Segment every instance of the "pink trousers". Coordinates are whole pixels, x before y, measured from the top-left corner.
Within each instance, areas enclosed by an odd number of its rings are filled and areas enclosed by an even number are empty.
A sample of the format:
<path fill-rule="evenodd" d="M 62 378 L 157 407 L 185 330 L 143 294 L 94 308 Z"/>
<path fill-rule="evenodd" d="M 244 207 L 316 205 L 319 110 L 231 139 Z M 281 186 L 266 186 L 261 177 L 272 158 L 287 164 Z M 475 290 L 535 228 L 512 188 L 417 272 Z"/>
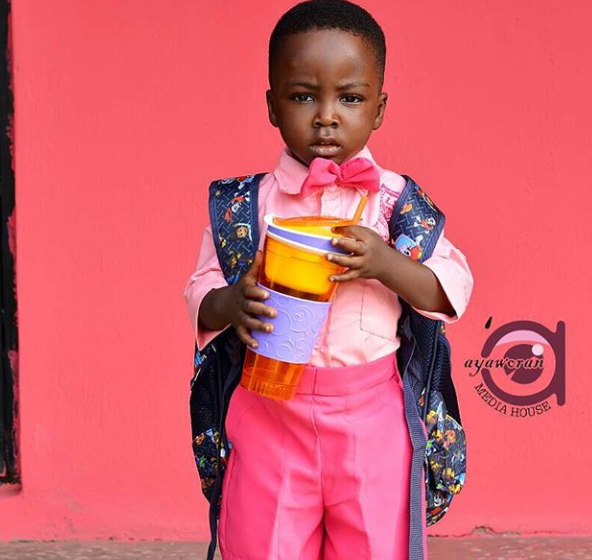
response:
<path fill-rule="evenodd" d="M 219 527 L 220 548 L 224 560 L 407 560 L 409 527 L 409 480 L 412 449 L 404 414 L 402 384 L 394 354 L 358 366 L 326 368 L 307 366 L 297 394 L 291 401 L 277 401 L 256 395 L 238 386 L 231 399 L 226 426 L 232 450 L 224 480 Z"/>

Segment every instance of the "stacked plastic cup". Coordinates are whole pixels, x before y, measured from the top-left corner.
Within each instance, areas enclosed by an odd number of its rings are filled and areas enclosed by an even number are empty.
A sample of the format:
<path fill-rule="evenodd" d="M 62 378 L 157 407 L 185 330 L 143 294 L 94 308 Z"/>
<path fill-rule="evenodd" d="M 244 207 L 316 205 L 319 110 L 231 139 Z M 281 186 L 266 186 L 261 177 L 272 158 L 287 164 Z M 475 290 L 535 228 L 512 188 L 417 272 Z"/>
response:
<path fill-rule="evenodd" d="M 331 231 L 332 226 L 352 225 L 352 220 L 314 216 L 287 218 L 278 218 L 269 213 L 264 219 L 267 225 L 263 260 L 258 285 L 268 291 L 271 296 L 264 302 L 277 310 L 276 318 L 260 317 L 264 321 L 273 324 L 273 332 L 252 331 L 252 335 L 258 342 L 258 348 L 247 348 L 241 380 L 241 385 L 247 389 L 264 396 L 280 400 L 290 399 L 294 396 L 303 371 L 311 356 L 319 334 L 325 322 L 337 285 L 329 280 L 330 276 L 341 273 L 344 268 L 327 260 L 326 255 L 331 252 L 349 254 L 343 250 L 330 244 L 331 238 L 339 236 Z"/>

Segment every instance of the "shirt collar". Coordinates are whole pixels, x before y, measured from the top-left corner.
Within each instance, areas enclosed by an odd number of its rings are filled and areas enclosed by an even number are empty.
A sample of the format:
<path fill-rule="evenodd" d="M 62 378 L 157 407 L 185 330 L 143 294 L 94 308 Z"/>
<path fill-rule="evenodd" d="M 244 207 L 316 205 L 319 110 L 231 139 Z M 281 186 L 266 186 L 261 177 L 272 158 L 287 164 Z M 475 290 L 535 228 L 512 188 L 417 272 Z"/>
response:
<path fill-rule="evenodd" d="M 280 191 L 287 194 L 296 195 L 300 193 L 303 184 L 309 172 L 309 167 L 304 164 L 292 156 L 288 147 L 285 145 L 280 154 L 277 165 L 273 172 L 278 184 Z M 362 157 L 371 161 L 375 166 L 379 167 L 374 159 L 368 146 L 366 145 L 357 153 L 353 155 L 351 159 L 358 157 Z"/>

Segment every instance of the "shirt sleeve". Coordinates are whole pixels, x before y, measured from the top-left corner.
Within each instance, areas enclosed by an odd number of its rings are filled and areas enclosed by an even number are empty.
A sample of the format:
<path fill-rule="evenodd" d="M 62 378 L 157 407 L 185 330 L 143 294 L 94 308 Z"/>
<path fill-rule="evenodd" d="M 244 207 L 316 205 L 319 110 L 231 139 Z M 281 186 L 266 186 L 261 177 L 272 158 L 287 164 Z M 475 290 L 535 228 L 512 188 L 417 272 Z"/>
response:
<path fill-rule="evenodd" d="M 213 241 L 211 226 L 207 225 L 204 232 L 195 272 L 191 275 L 186 284 L 184 294 L 187 304 L 189 316 L 195 330 L 195 336 L 198 348 L 200 351 L 220 333 L 230 326 L 230 323 L 220 330 L 209 330 L 199 322 L 199 308 L 206 294 L 212 289 L 224 287 L 228 285 L 221 270 Z"/>
<path fill-rule="evenodd" d="M 422 263 L 433 271 L 439 281 L 455 312 L 453 317 L 440 312 L 426 311 L 413 307 L 418 313 L 429 318 L 443 321 L 449 324 L 457 322 L 465 312 L 473 290 L 474 280 L 466 259 L 463 253 L 450 242 L 444 235 L 444 228 L 431 256 Z"/>

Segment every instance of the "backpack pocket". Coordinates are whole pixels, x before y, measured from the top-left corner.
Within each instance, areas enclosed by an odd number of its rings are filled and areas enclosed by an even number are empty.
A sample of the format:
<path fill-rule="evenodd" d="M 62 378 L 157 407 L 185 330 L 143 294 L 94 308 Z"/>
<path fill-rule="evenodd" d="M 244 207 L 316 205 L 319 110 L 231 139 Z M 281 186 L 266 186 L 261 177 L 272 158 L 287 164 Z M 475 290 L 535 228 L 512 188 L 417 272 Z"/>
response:
<path fill-rule="evenodd" d="M 198 434 L 193 438 L 192 443 L 193 452 L 200 480 L 202 491 L 208 501 L 211 501 L 213 486 L 216 479 L 218 470 L 217 457 L 217 450 L 220 439 L 220 435 L 218 430 L 209 427 L 207 430 Z"/>
<path fill-rule="evenodd" d="M 219 464 L 224 468 L 229 451 L 223 445 L 220 450 L 220 464 L 218 457 L 218 450 L 220 446 L 220 433 L 219 429 L 220 415 L 219 390 L 217 390 L 217 374 L 218 360 L 217 351 L 213 345 L 208 345 L 207 352 L 197 353 L 197 347 L 194 362 L 194 374 L 190 384 L 190 411 L 192 435 L 192 449 L 199 476 L 202 491 L 208 501 L 211 500 L 213 488 L 218 474 Z"/>
<path fill-rule="evenodd" d="M 441 392 L 433 389 L 430 393 L 428 410 L 425 425 L 427 433 L 427 441 L 425 455 L 426 492 L 427 508 L 427 526 L 433 525 L 441 519 L 448 509 L 453 497 L 462 491 L 466 475 L 466 439 L 464 429 L 447 411 L 445 402 Z M 423 407 L 425 388 L 420 398 L 420 406 Z"/>

